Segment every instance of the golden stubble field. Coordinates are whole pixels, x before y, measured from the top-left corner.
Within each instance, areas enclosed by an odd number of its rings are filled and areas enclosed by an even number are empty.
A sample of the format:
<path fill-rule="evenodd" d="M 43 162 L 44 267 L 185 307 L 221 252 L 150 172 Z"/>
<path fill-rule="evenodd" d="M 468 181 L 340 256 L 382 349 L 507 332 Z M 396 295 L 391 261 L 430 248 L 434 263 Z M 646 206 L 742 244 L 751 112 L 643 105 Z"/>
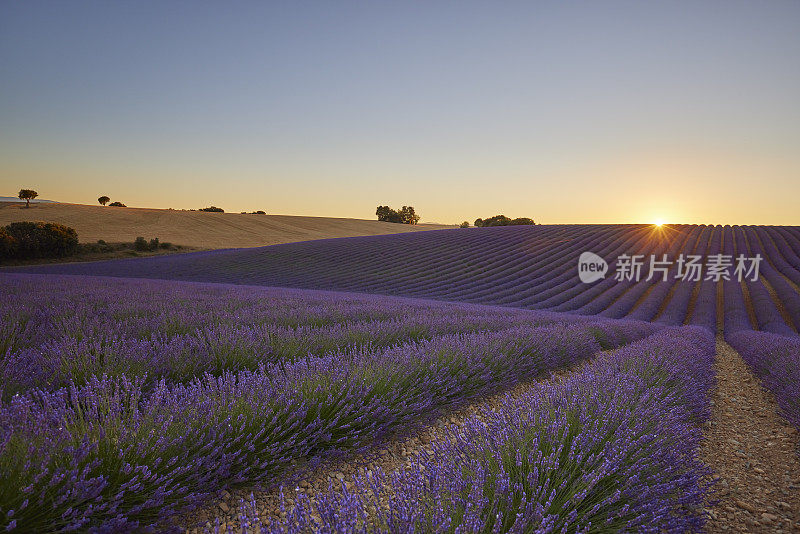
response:
<path fill-rule="evenodd" d="M 110 242 L 132 242 L 138 235 L 148 239 L 156 238 L 182 246 L 205 249 L 251 247 L 318 239 L 411 232 L 454 227 L 449 225 L 424 224 L 413 226 L 368 220 L 324 217 L 222 213 L 141 208 L 123 208 L 61 203 L 37 203 L 26 209 L 23 203 L 0 203 L 0 226 L 19 221 L 42 221 L 60 223 L 76 229 L 81 242 L 94 242 L 100 239 Z"/>

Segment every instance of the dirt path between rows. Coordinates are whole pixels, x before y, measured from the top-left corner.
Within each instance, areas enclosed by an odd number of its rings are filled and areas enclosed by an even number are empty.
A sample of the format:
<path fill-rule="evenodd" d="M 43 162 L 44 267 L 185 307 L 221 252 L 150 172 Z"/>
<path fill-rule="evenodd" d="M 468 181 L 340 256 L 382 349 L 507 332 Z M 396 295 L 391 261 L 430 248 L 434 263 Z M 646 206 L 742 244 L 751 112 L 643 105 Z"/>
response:
<path fill-rule="evenodd" d="M 796 429 L 777 414 L 777 405 L 771 394 L 765 391 L 737 352 L 722 339 L 718 339 L 716 365 L 718 384 L 712 398 L 712 415 L 705 428 L 706 440 L 700 450 L 700 457 L 713 471 L 718 480 L 717 489 L 712 498 L 718 502 L 708 508 L 710 519 L 707 525 L 707 532 L 800 532 L 800 438 Z"/>

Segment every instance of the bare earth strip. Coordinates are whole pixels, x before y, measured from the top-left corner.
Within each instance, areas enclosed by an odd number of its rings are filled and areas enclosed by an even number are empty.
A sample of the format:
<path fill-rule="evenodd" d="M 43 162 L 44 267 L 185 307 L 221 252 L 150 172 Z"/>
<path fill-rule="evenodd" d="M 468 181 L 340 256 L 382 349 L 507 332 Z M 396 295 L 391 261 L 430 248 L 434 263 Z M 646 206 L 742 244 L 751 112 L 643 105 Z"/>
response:
<path fill-rule="evenodd" d="M 27 209 L 16 203 L 0 202 L 0 226 L 19 221 L 43 221 L 63 224 L 76 229 L 80 242 L 89 243 L 102 239 L 108 242 L 131 242 L 138 236 L 186 246 L 206 249 L 252 247 L 317 239 L 387 234 L 449 228 L 455 226 L 424 224 L 415 226 L 367 220 L 325 217 L 223 213 L 141 208 L 127 208 L 55 203 L 36 204 Z"/>
<path fill-rule="evenodd" d="M 717 339 L 717 366 L 718 385 L 712 401 L 712 416 L 705 429 L 706 439 L 699 456 L 714 472 L 719 479 L 714 499 L 719 501 L 708 510 L 711 517 L 707 526 L 707 532 L 800 532 L 800 439 L 795 428 L 777 414 L 777 406 L 771 394 L 765 391 L 737 352 L 721 339 Z"/>

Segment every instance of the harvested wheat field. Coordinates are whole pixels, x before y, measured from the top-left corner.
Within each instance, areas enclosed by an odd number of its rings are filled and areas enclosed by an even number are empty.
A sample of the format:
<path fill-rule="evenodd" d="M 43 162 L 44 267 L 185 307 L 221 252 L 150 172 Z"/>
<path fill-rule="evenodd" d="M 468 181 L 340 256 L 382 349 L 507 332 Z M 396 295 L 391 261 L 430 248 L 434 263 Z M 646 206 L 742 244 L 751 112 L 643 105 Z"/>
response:
<path fill-rule="evenodd" d="M 0 226 L 19 221 L 43 221 L 59 223 L 76 229 L 81 242 L 92 242 L 102 239 L 108 242 L 129 242 L 139 236 L 149 239 L 154 238 L 188 247 L 208 249 L 253 247 L 318 239 L 388 234 L 446 228 L 451 227 L 446 225 L 425 224 L 416 226 L 358 219 L 298 216 L 220 213 L 142 208 L 107 207 L 64 203 L 32 204 L 28 210 L 20 203 L 0 203 Z"/>

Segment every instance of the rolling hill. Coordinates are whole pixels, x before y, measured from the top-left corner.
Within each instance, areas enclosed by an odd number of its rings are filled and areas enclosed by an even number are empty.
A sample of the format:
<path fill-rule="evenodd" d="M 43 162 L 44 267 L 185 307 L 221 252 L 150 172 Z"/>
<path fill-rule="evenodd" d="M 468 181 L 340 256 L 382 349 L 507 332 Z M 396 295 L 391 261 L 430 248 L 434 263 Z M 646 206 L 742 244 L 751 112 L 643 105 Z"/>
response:
<path fill-rule="evenodd" d="M 43 221 L 60 223 L 76 229 L 81 242 L 92 242 L 102 239 L 108 242 L 132 242 L 138 235 L 149 239 L 157 237 L 163 242 L 205 249 L 254 247 L 315 239 L 412 232 L 449 227 L 444 225 L 405 225 L 366 220 L 341 218 L 223 213 L 157 209 L 108 207 L 60 203 L 39 203 L 27 210 L 21 203 L 0 203 L 0 226 L 19 221 Z"/>

